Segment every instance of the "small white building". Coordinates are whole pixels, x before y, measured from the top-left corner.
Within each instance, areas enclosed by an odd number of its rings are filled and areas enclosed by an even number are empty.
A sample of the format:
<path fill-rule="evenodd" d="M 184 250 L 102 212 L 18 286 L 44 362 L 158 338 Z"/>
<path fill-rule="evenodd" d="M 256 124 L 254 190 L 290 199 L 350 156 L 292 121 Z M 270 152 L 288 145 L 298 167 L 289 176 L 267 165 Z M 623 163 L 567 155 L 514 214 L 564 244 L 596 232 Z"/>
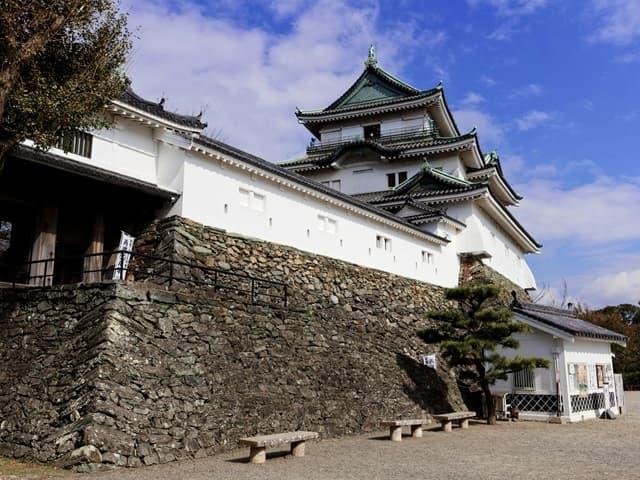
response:
<path fill-rule="evenodd" d="M 548 359 L 551 367 L 511 373 L 506 381 L 498 381 L 491 391 L 504 402 L 502 407 L 515 405 L 521 410 L 520 417 L 529 420 L 548 420 L 555 416 L 571 422 L 598 418 L 608 406 L 617 413 L 623 399 L 619 398 L 623 386 L 614 384 L 611 344 L 626 346 L 625 336 L 577 318 L 574 311 L 515 301 L 512 305 L 513 316 L 530 327 L 530 331 L 513 335 L 520 343 L 518 350 L 505 349 L 501 353 L 507 356 L 538 357 Z"/>

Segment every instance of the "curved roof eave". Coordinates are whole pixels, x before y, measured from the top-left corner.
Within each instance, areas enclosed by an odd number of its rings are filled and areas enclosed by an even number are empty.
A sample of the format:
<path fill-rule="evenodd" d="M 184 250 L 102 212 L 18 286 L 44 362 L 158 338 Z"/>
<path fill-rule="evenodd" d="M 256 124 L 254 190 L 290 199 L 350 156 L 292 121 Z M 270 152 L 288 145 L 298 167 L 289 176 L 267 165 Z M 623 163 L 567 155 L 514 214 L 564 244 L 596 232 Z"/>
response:
<path fill-rule="evenodd" d="M 507 181 L 503 178 L 495 167 L 496 166 L 490 166 L 467 173 L 467 177 L 471 180 L 480 179 L 485 179 L 489 180 L 491 186 L 500 190 L 506 201 L 513 205 L 517 205 L 519 201 L 523 199 L 522 195 L 517 194 Z"/>
<path fill-rule="evenodd" d="M 439 98 L 441 102 L 441 107 L 446 120 L 450 127 L 452 131 L 453 135 L 457 136 L 461 135 L 460 131 L 456 123 L 453 115 L 448 105 L 445 94 L 444 87 L 441 82 L 437 88 L 439 94 Z"/>
<path fill-rule="evenodd" d="M 111 104 L 128 109 L 146 117 L 153 118 L 156 122 L 168 124 L 171 128 L 200 133 L 207 127 L 207 124 L 201 121 L 201 114 L 196 116 L 189 115 L 185 115 L 170 111 L 164 109 L 164 99 L 159 102 L 154 102 L 146 99 L 135 93 L 130 86 L 119 98 L 111 101 Z"/>

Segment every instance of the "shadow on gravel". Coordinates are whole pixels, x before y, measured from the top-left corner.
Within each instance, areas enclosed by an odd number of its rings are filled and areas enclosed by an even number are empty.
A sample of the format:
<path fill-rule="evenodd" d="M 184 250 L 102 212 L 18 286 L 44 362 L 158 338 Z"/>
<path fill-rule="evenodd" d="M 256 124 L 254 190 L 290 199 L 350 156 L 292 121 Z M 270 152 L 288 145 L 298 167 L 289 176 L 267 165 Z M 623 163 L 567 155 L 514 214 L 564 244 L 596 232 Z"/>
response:
<path fill-rule="evenodd" d="M 389 435 L 380 435 L 382 436 L 369 437 L 368 440 L 379 441 L 386 441 L 391 442 Z M 407 433 L 403 433 L 402 436 L 403 440 L 407 439 L 411 440 L 412 438 L 411 434 Z"/>
<path fill-rule="evenodd" d="M 266 456 L 267 460 L 279 458 L 283 458 L 291 456 L 292 458 L 290 451 L 274 451 L 272 452 L 267 452 Z M 229 459 L 225 460 L 226 462 L 233 463 L 240 463 L 249 464 L 249 456 L 248 455 L 237 458 Z"/>

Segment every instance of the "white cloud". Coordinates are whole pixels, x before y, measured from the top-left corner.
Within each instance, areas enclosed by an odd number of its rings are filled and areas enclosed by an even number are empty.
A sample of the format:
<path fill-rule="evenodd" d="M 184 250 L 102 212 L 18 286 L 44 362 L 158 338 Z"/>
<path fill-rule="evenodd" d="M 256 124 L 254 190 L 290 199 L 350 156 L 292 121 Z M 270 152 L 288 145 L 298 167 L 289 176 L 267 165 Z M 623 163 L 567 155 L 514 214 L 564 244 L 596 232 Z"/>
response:
<path fill-rule="evenodd" d="M 640 2 L 637 0 L 592 0 L 593 6 L 600 21 L 599 27 L 590 39 L 596 41 L 618 45 L 626 45 L 630 44 L 640 37 Z"/>
<path fill-rule="evenodd" d="M 303 6 L 306 0 L 275 0 L 271 2 L 270 7 L 279 17 L 286 17 L 298 12 Z"/>
<path fill-rule="evenodd" d="M 495 8 L 498 15 L 505 16 L 519 16 L 531 14 L 544 7 L 549 3 L 549 0 L 467 0 L 468 4 L 473 7 L 481 6 L 486 4 Z"/>
<path fill-rule="evenodd" d="M 490 87 L 495 86 L 497 83 L 497 81 L 491 77 L 488 76 L 483 74 L 483 75 L 480 76 L 480 80 L 485 86 Z"/>
<path fill-rule="evenodd" d="M 127 1 L 130 25 L 140 27 L 129 69 L 134 88 L 142 95 L 151 98 L 167 97 L 167 108 L 195 114 L 205 106 L 204 118 L 213 130 L 222 130 L 221 139 L 271 160 L 278 161 L 303 152 L 310 135 L 294 118 L 295 107 L 308 108 L 324 107 L 333 100 L 358 77 L 370 42 L 377 42 L 380 63 L 393 72 L 399 72 L 418 50 L 424 38 L 433 37 L 443 44 L 447 38 L 438 32 L 425 30 L 410 22 L 381 31 L 378 27 L 379 9 L 376 0 L 364 1 L 353 7 L 345 0 L 320 0 L 316 2 L 303 2 L 295 0 L 279 0 L 272 5 L 276 15 L 287 16 L 292 29 L 286 34 L 270 32 L 266 26 L 250 26 L 233 21 L 226 10 L 218 18 L 195 1 L 165 3 L 156 0 Z"/>
<path fill-rule="evenodd" d="M 553 117 L 553 115 L 547 112 L 536 110 L 532 110 L 520 118 L 516 119 L 516 124 L 519 130 L 524 131 L 530 130 L 550 121 Z"/>
<path fill-rule="evenodd" d="M 482 103 L 486 101 L 484 97 L 481 95 L 475 92 L 468 92 L 464 98 L 463 97 L 462 103 L 466 105 L 476 105 Z"/>
<path fill-rule="evenodd" d="M 614 305 L 624 303 L 628 303 L 637 304 L 640 300 L 640 264 L 638 268 L 608 273 L 601 274 L 588 279 L 583 285 L 578 294 L 579 296 L 598 306 L 605 305 Z"/>
<path fill-rule="evenodd" d="M 504 144 L 505 136 L 504 129 L 491 115 L 471 106 L 457 110 L 452 113 L 458 126 L 463 133 L 469 131 L 476 126 L 480 140 L 487 151 L 494 147 Z"/>
<path fill-rule="evenodd" d="M 543 88 L 540 84 L 533 83 L 514 89 L 510 94 L 510 98 L 528 98 L 534 96 L 538 96 L 543 92 Z"/>
<path fill-rule="evenodd" d="M 518 209 L 518 216 L 532 233 L 545 242 L 550 241 L 569 242 L 573 245 L 603 245 L 610 246 L 615 242 L 640 241 L 640 222 L 636 221 L 640 199 L 640 183 L 630 179 L 599 176 L 591 181 L 577 186 L 565 186 L 558 180 L 535 178 L 528 182 L 516 186 L 517 190 L 526 197 Z"/>

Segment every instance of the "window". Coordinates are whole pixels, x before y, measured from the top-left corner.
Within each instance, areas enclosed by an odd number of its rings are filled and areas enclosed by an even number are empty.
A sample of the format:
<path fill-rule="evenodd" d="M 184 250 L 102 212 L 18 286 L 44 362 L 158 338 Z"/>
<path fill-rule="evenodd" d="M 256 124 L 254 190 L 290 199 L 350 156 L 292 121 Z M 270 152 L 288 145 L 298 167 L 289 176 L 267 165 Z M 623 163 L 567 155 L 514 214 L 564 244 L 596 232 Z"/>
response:
<path fill-rule="evenodd" d="M 339 180 L 330 180 L 319 182 L 323 185 L 338 191 L 342 190 L 341 189 L 341 180 L 337 179 Z"/>
<path fill-rule="evenodd" d="M 376 247 L 387 252 L 391 252 L 391 240 L 390 238 L 379 235 L 377 236 L 376 237 Z"/>
<path fill-rule="evenodd" d="M 239 202 L 241 206 L 249 208 L 256 211 L 261 212 L 265 211 L 265 196 L 256 192 L 242 188 L 239 188 L 239 192 L 240 196 Z"/>
<path fill-rule="evenodd" d="M 370 125 L 364 126 L 364 138 L 367 139 L 375 139 L 380 137 L 380 128 L 381 130 L 380 124 L 372 124 L 374 125 Z"/>
<path fill-rule="evenodd" d="M 527 368 L 514 372 L 513 377 L 513 385 L 514 389 L 523 390 L 535 390 L 535 369 Z"/>
<path fill-rule="evenodd" d="M 422 263 L 431 264 L 433 264 L 433 253 L 426 251 L 423 250 L 422 253 Z"/>
<path fill-rule="evenodd" d="M 245 189 L 241 188 L 239 189 L 240 199 L 240 205 L 244 207 L 248 207 L 249 205 L 251 192 Z"/>
<path fill-rule="evenodd" d="M 62 137 L 56 142 L 55 147 L 56 147 L 62 150 L 66 153 L 71 153 L 90 158 L 92 150 L 92 135 L 78 130 L 77 130 L 72 134 L 66 135 Z"/>
<path fill-rule="evenodd" d="M 318 215 L 318 229 L 329 234 L 333 235 L 337 233 L 337 221 L 328 217 L 322 215 Z"/>
<path fill-rule="evenodd" d="M 251 198 L 250 205 L 251 209 L 261 212 L 265 211 L 265 196 L 254 192 Z"/>
<path fill-rule="evenodd" d="M 406 171 L 401 171 L 403 172 L 396 172 L 387 174 L 387 179 L 388 187 L 391 188 L 395 187 L 395 186 L 400 184 L 407 180 L 408 175 Z"/>

